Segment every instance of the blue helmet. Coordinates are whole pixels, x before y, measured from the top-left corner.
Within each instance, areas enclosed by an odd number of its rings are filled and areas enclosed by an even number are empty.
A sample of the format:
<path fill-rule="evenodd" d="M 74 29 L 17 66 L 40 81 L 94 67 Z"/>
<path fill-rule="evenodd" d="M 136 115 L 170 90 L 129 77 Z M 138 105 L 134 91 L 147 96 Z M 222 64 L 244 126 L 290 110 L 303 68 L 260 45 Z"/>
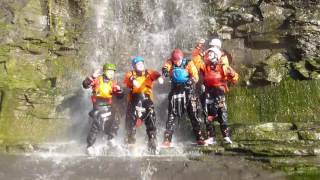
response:
<path fill-rule="evenodd" d="M 134 56 L 136 57 L 132 58 L 132 66 L 133 66 L 139 62 L 144 62 L 144 61 L 143 57 L 139 56 Z"/>

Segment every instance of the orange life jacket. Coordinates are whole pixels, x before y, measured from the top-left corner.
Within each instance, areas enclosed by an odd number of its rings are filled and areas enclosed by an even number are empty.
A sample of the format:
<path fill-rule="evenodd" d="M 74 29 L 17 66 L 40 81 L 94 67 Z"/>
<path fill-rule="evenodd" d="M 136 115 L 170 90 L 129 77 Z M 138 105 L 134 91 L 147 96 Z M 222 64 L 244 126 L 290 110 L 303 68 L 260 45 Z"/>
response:
<path fill-rule="evenodd" d="M 125 78 L 124 82 L 128 88 L 131 88 L 131 94 L 144 94 L 149 95 L 152 100 L 153 96 L 152 90 L 153 86 L 153 81 L 159 78 L 160 76 L 160 74 L 158 72 L 150 70 L 144 70 L 146 71 L 142 73 L 142 75 L 137 74 L 137 72 L 135 71 L 128 72 L 125 77 Z M 133 86 L 133 83 L 131 79 L 135 79 L 140 85 L 140 87 L 137 87 Z M 128 99 L 130 102 L 131 98 L 130 93 Z"/>

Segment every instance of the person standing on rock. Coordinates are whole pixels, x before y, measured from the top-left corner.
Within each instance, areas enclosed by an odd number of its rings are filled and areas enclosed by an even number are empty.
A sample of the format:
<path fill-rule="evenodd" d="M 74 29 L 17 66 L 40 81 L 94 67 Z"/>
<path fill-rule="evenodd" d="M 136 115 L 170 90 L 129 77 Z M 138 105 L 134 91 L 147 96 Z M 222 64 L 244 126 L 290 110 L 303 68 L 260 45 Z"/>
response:
<path fill-rule="evenodd" d="M 205 54 L 204 48 L 205 40 L 206 39 L 200 38 L 199 41 L 198 41 L 196 46 L 192 52 L 192 61 L 196 67 L 199 72 L 199 69 L 203 60 L 203 58 Z"/>
<path fill-rule="evenodd" d="M 171 81 L 171 90 L 168 96 L 169 101 L 168 112 L 168 118 L 166 124 L 166 130 L 164 134 L 164 140 L 162 145 L 165 147 L 171 147 L 172 136 L 176 126 L 178 119 L 182 117 L 186 112 L 190 119 L 193 127 L 193 131 L 198 145 L 204 145 L 204 139 L 201 133 L 200 120 L 197 115 L 198 105 L 198 101 L 194 91 L 194 85 L 199 79 L 198 73 L 197 69 L 191 60 L 185 59 L 183 53 L 180 49 L 174 49 L 171 55 L 171 58 L 167 60 L 165 64 L 162 69 L 162 72 L 165 77 L 170 77 Z"/>
<path fill-rule="evenodd" d="M 93 110 L 89 112 L 89 116 L 92 118 L 91 127 L 89 133 L 87 137 L 87 150 L 90 155 L 94 154 L 95 150 L 93 146 L 96 140 L 96 138 L 99 132 L 102 131 L 107 135 L 109 142 L 113 146 L 113 139 L 116 135 L 119 128 L 119 122 L 115 120 L 115 119 L 112 113 L 112 100 L 113 94 L 121 98 L 123 94 L 123 91 L 119 85 L 113 80 L 116 69 L 116 65 L 114 64 L 108 63 L 103 65 L 103 73 L 101 76 L 99 73 L 100 70 L 98 70 L 90 76 L 85 79 L 82 84 L 85 89 L 92 88 L 92 94 L 91 98 L 93 106 Z"/>
<path fill-rule="evenodd" d="M 220 124 L 220 129 L 224 139 L 224 142 L 230 144 L 232 143 L 227 122 L 227 108 L 225 96 L 225 93 L 229 91 L 227 83 L 228 81 L 234 84 L 238 81 L 239 76 L 230 66 L 224 67 L 225 66 L 220 59 L 222 54 L 219 48 L 214 47 L 207 50 L 208 58 L 206 62 L 204 62 L 200 68 L 200 72 L 203 76 L 203 83 L 205 87 L 204 97 L 201 99 L 203 108 L 204 108 L 205 120 L 206 129 L 208 138 L 205 142 L 209 145 L 216 143 L 215 136 L 215 132 L 214 128 L 213 123 L 216 119 Z"/>
<path fill-rule="evenodd" d="M 132 60 L 132 66 L 133 70 L 126 73 L 124 83 L 130 91 L 128 98 L 128 104 L 126 118 L 127 141 L 128 145 L 135 144 L 136 138 L 135 140 L 136 128 L 141 126 L 144 121 L 146 126 L 146 130 L 148 138 L 148 147 L 150 152 L 155 153 L 156 149 L 156 117 L 153 100 L 153 92 L 152 94 L 153 82 L 157 79 L 161 85 L 163 83 L 163 79 L 160 73 L 153 70 L 149 70 L 145 69 L 144 63 L 144 59 L 140 56 L 135 56 Z"/>

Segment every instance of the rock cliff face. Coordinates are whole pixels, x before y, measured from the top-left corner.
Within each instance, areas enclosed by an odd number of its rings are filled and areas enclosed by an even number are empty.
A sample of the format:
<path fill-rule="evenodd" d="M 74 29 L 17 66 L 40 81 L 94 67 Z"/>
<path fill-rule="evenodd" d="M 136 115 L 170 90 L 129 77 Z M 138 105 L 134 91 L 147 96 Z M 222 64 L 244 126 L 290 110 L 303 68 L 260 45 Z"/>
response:
<path fill-rule="evenodd" d="M 209 21 L 211 35 L 220 37 L 227 40 L 225 47 L 229 49 L 235 56 L 237 60 L 235 63 L 244 64 L 256 64 L 256 68 L 252 69 L 251 75 L 247 77 L 247 83 L 254 82 L 256 79 L 279 83 L 285 74 L 283 70 L 278 71 L 279 65 L 286 68 L 294 78 L 303 79 L 319 79 L 319 55 L 320 51 L 319 44 L 319 35 L 320 31 L 319 20 L 319 2 L 310 0 L 304 1 L 264 0 L 259 0 L 253 1 L 249 0 L 243 1 L 217 0 L 219 1 L 205 1 L 210 4 L 207 11 L 211 17 Z M 277 64 L 271 63 L 263 63 L 271 58 L 279 57 L 278 53 L 283 55 Z"/>
<path fill-rule="evenodd" d="M 313 156 L 318 160 L 319 144 L 319 107 L 319 59 L 320 51 L 319 36 L 320 30 L 319 1 L 250 0 L 246 1 L 227 0 L 205 1 L 211 5 L 207 7 L 210 36 L 224 38 L 224 46 L 234 57 L 233 66 L 241 73 L 241 86 L 232 88 L 228 98 L 229 117 L 232 124 L 233 137 L 238 143 L 236 147 L 224 148 L 225 152 L 239 152 L 260 157 L 262 158 L 248 158 L 264 162 L 273 168 L 285 170 L 290 174 L 309 174 L 311 178 L 319 176 L 319 164 L 314 161 L 300 156 Z M 210 152 L 221 152 L 219 148 L 212 148 Z M 284 156 L 291 156 L 285 159 Z"/>
<path fill-rule="evenodd" d="M 16 141 L 42 140 L 59 126 L 61 121 L 59 115 L 55 113 L 55 109 L 58 103 L 59 98 L 59 94 L 65 92 L 65 87 L 70 86 L 70 79 L 74 77 L 78 70 L 75 70 L 80 62 L 78 57 L 79 43 L 78 39 L 83 30 L 83 22 L 86 19 L 88 7 L 86 1 L 68 0 L 30 0 L 14 1 L 4 0 L 0 2 L 0 90 L 1 94 L 0 103 L 0 138 L 2 143 L 16 143 Z"/>

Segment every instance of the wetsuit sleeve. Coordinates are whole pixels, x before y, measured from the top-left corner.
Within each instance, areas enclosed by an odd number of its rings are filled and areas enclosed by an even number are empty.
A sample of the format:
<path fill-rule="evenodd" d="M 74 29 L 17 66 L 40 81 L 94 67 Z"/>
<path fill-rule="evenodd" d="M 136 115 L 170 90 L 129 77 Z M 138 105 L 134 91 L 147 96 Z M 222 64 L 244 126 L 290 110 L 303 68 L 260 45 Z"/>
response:
<path fill-rule="evenodd" d="M 191 77 L 192 77 L 195 82 L 198 82 L 199 78 L 199 76 L 198 71 L 196 67 L 192 61 L 190 61 L 186 67 L 187 70 L 190 76 Z"/>
<path fill-rule="evenodd" d="M 229 61 L 227 56 L 225 55 L 223 55 L 220 59 L 220 63 L 222 66 L 224 73 L 225 74 L 229 73 L 228 72 L 228 68 L 231 67 L 229 65 Z"/>
<path fill-rule="evenodd" d="M 238 73 L 233 70 L 233 67 L 232 69 L 229 65 L 226 71 L 226 74 L 227 80 L 233 82 L 231 83 L 236 84 L 238 82 L 239 78 L 239 77 Z"/>
<path fill-rule="evenodd" d="M 192 57 L 197 57 L 195 56 L 201 55 L 201 50 L 200 49 L 196 47 L 192 52 Z"/>
<path fill-rule="evenodd" d="M 203 62 L 202 57 L 199 55 L 195 56 L 192 58 L 192 61 L 196 67 L 198 71 L 200 70 L 202 62 Z"/>
<path fill-rule="evenodd" d="M 162 68 L 162 75 L 166 76 L 165 77 L 169 76 L 169 73 L 172 67 L 172 63 L 171 60 L 167 60 Z"/>
<path fill-rule="evenodd" d="M 150 70 L 147 72 L 151 75 L 150 76 L 151 81 L 154 81 L 158 79 L 161 75 L 159 72 L 152 70 Z"/>
<path fill-rule="evenodd" d="M 130 79 L 132 75 L 132 74 L 133 73 L 129 72 L 127 73 L 126 74 L 123 82 L 128 88 L 132 88 L 133 87 L 132 82 Z"/>

